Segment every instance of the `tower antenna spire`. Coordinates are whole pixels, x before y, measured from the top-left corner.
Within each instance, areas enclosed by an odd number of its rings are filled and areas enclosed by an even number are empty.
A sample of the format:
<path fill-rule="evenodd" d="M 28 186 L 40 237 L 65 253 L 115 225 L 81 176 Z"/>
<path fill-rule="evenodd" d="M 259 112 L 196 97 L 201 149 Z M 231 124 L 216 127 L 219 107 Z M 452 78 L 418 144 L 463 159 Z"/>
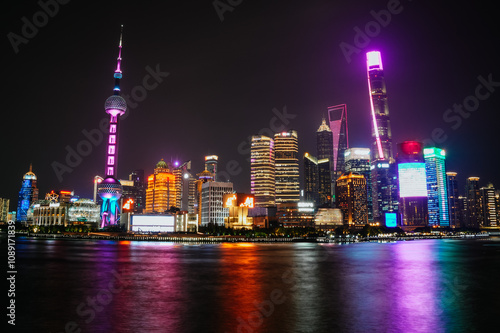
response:
<path fill-rule="evenodd" d="M 120 89 L 120 81 L 122 77 L 121 64 L 122 56 L 121 58 L 122 48 L 122 43 L 123 29 L 123 25 L 121 25 L 120 35 L 119 44 L 119 52 L 117 60 L 117 66 L 114 74 L 115 82 L 115 87 L 114 89 L 115 95 L 119 95 Z"/>

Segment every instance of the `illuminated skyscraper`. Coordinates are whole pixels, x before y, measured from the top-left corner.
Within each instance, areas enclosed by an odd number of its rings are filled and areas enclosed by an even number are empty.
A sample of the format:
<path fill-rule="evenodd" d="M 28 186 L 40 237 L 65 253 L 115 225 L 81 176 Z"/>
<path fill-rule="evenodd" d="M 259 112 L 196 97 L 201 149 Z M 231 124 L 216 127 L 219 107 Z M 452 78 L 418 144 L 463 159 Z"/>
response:
<path fill-rule="evenodd" d="M 351 172 L 363 175 L 366 179 L 367 195 L 368 221 L 373 223 L 373 215 L 372 192 L 371 173 L 370 152 L 370 148 L 347 148 L 344 154 L 345 158 L 345 172 L 347 173 Z"/>
<path fill-rule="evenodd" d="M 290 130 L 279 133 L 276 133 L 274 137 L 275 151 L 275 174 L 276 204 L 294 202 L 298 202 L 300 198 L 299 177 L 298 148 L 298 138 L 296 130 Z"/>
<path fill-rule="evenodd" d="M 32 166 L 30 163 L 30 168 L 28 172 L 23 176 L 23 180 L 21 188 L 19 192 L 17 211 L 16 216 L 16 220 L 22 222 L 26 222 L 28 218 L 28 211 L 30 207 L 33 202 L 38 201 L 38 196 L 37 179 L 36 175 L 32 171 Z"/>
<path fill-rule="evenodd" d="M 125 113 L 127 108 L 126 101 L 120 95 L 120 81 L 122 77 L 121 65 L 122 37 L 122 33 L 120 33 L 119 54 L 117 60 L 117 66 L 114 75 L 115 81 L 114 94 L 107 99 L 105 103 L 105 107 L 106 113 L 110 115 L 109 129 L 105 175 L 106 175 L 103 181 L 99 183 L 98 192 L 103 201 L 101 212 L 101 228 L 112 225 L 117 225 L 120 214 L 120 206 L 118 202 L 122 194 L 123 189 L 116 177 L 117 172 L 118 152 L 118 133 L 119 117 Z"/>
<path fill-rule="evenodd" d="M 304 193 L 305 201 L 310 202 L 314 202 L 317 206 L 319 196 L 318 191 L 319 186 L 318 185 L 318 170 L 317 165 L 318 161 L 315 157 L 306 152 L 304 155 Z"/>
<path fill-rule="evenodd" d="M 224 226 L 224 219 L 229 217 L 229 209 L 223 207 L 223 198 L 225 194 L 233 193 L 233 184 L 230 182 L 220 182 L 210 181 L 202 184 L 201 197 L 201 226 L 207 226 L 212 224 L 220 226 Z"/>
<path fill-rule="evenodd" d="M 428 209 L 429 225 L 434 226 L 442 226 L 446 227 L 450 226 L 448 204 L 448 198 L 447 183 L 445 165 L 445 151 L 439 148 L 424 148 L 424 156 L 426 168 L 427 185 L 428 193 Z"/>
<path fill-rule="evenodd" d="M 175 194 L 176 192 L 175 198 L 176 196 L 175 203 L 175 207 L 180 209 L 181 205 L 182 197 L 182 189 L 183 171 L 178 161 L 172 162 L 169 165 L 168 163 L 170 171 L 174 174 L 175 182 Z"/>
<path fill-rule="evenodd" d="M 367 53 L 367 62 L 368 84 L 370 96 L 370 104 L 373 124 L 372 131 L 372 136 L 373 140 L 371 152 L 372 152 L 372 160 L 383 160 L 390 161 L 393 157 L 391 130 L 387 98 L 386 87 L 380 51 L 373 51 Z"/>
<path fill-rule="evenodd" d="M 331 183 L 330 162 L 327 158 L 318 160 L 313 156 L 306 152 L 304 155 L 304 194 L 306 202 L 314 202 L 318 208 L 318 206 L 330 206 L 331 200 Z"/>
<path fill-rule="evenodd" d="M 195 198 L 195 183 L 196 179 L 191 173 L 191 161 L 188 161 L 181 164 L 177 163 L 174 172 L 176 175 L 176 180 L 178 204 L 178 208 L 191 214 L 195 213 L 194 212 Z"/>
<path fill-rule="evenodd" d="M 457 177 L 457 172 L 446 172 L 447 180 L 447 191 L 448 200 L 449 216 L 450 226 L 455 227 L 460 227 L 460 217 L 461 215 L 458 197 L 459 199 L 458 185 L 456 177 Z"/>
<path fill-rule="evenodd" d="M 328 159 L 331 163 L 332 168 L 333 166 L 333 137 L 332 132 L 325 119 L 323 118 L 321 124 L 318 129 L 316 133 L 317 147 L 317 153 L 318 159 Z"/>
<path fill-rule="evenodd" d="M 154 174 L 149 176 L 147 180 L 148 184 L 146 191 L 146 200 L 145 213 L 162 213 L 170 210 L 171 206 L 177 207 L 177 195 L 176 178 L 174 174 L 163 159 L 157 163 Z"/>
<path fill-rule="evenodd" d="M 133 171 L 129 176 L 129 180 L 134 182 L 133 188 L 133 192 L 134 204 L 133 211 L 137 213 L 142 213 L 145 207 L 145 195 L 146 197 L 145 189 L 144 174 L 144 170 L 140 169 Z"/>
<path fill-rule="evenodd" d="M 195 181 L 195 194 L 196 200 L 194 208 L 196 213 L 198 216 L 198 225 L 201 226 L 202 206 L 202 188 L 205 183 L 214 181 L 213 174 L 206 169 L 206 164 L 205 166 L 205 170 L 200 173 L 197 174 L 198 178 L 199 179 Z"/>
<path fill-rule="evenodd" d="M 426 166 L 424 162 L 422 143 L 414 141 L 406 141 L 398 145 L 398 154 L 397 158 L 398 166 L 399 194 L 400 198 L 399 211 L 401 218 L 401 226 L 405 229 L 413 230 L 417 227 L 424 227 L 428 225 L 428 200 L 426 170 Z"/>
<path fill-rule="evenodd" d="M 251 194 L 253 194 L 255 198 L 255 207 L 270 207 L 275 206 L 275 158 L 274 139 L 259 134 L 258 136 L 252 136 L 251 147 Z"/>
<path fill-rule="evenodd" d="M 460 222 L 459 227 L 464 228 L 468 227 L 467 226 L 467 219 L 468 215 L 467 206 L 468 206 L 467 201 L 467 197 L 465 196 L 458 196 L 457 200 L 458 208 L 458 214 L 459 224 Z"/>
<path fill-rule="evenodd" d="M 351 227 L 362 227 L 368 223 L 367 191 L 366 190 L 366 180 L 363 175 L 350 172 L 341 176 L 336 183 L 337 203 L 337 207 L 342 209 L 344 225 Z"/>
<path fill-rule="evenodd" d="M 318 195 L 319 195 L 318 199 L 317 206 L 325 208 L 331 207 L 332 203 L 332 191 L 333 193 L 332 187 L 333 185 L 331 179 L 331 175 L 330 160 L 326 159 L 318 159 L 317 163 L 318 173 Z"/>
<path fill-rule="evenodd" d="M 344 153 L 348 146 L 347 117 L 347 111 L 346 104 L 342 104 L 340 105 L 332 106 L 328 107 L 328 114 L 331 133 L 332 131 L 333 145 L 333 161 L 332 159 L 333 180 L 337 180 L 342 175 L 345 170 L 344 165 Z"/>
<path fill-rule="evenodd" d="M 482 187 L 480 190 L 481 196 L 481 208 L 483 217 L 482 218 L 482 227 L 498 227 L 496 204 L 495 189 L 491 183 L 486 187 Z"/>
<path fill-rule="evenodd" d="M 333 200 L 333 198 L 335 187 L 335 171 L 333 162 L 334 160 L 333 135 L 331 130 L 324 117 L 320 126 L 317 131 L 316 137 L 317 143 L 317 152 L 318 160 L 328 159 L 328 163 L 330 168 L 329 176 L 330 180 L 330 187 L 331 193 L 327 195 L 330 197 L 330 204 Z"/>
<path fill-rule="evenodd" d="M 371 153 L 372 173 L 371 177 L 372 185 L 373 217 L 375 222 L 385 222 L 385 214 L 398 211 L 397 178 L 397 169 L 394 163 L 390 122 L 385 81 L 380 51 L 367 52 L 367 74 L 372 124 L 372 144 Z"/>
<path fill-rule="evenodd" d="M 205 156 L 205 165 L 207 170 L 213 174 L 214 180 L 215 181 L 217 181 L 217 172 L 218 156 L 216 155 L 207 155 L 209 156 Z"/>
<path fill-rule="evenodd" d="M 197 179 L 188 171 L 183 174 L 183 192 L 181 206 L 181 210 L 186 211 L 190 214 L 197 214 L 195 207 L 197 206 L 196 193 L 196 185 Z"/>
<path fill-rule="evenodd" d="M 467 205 L 466 210 L 465 223 L 466 227 L 471 228 L 479 228 L 482 223 L 481 204 L 481 198 L 479 184 L 479 177 L 469 177 L 466 182 L 466 195 Z"/>

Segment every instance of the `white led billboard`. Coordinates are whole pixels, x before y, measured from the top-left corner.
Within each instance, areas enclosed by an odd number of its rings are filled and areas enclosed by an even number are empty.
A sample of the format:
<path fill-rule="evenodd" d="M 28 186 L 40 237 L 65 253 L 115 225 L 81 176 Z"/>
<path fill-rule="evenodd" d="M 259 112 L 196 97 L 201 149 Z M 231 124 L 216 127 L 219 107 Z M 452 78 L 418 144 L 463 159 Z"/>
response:
<path fill-rule="evenodd" d="M 174 232 L 175 225 L 175 221 L 174 216 L 166 215 L 158 215 L 154 216 L 150 215 L 131 215 L 131 231 L 136 232 Z"/>
<path fill-rule="evenodd" d="M 400 163 L 398 165 L 399 193 L 400 197 L 427 197 L 427 187 L 426 178 L 425 163 Z"/>

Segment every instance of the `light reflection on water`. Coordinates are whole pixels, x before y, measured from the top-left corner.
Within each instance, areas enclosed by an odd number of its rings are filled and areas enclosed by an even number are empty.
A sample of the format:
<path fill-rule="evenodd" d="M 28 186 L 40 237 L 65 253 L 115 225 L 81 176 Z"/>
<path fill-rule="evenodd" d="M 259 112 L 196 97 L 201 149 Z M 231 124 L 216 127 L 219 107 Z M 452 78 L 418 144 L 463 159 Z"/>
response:
<path fill-rule="evenodd" d="M 18 238 L 17 256 L 18 268 L 16 297 L 19 328 L 24 332 L 36 327 L 43 332 L 63 332 L 66 324 L 73 321 L 84 332 L 389 332 L 452 332 L 485 331 L 500 315 L 500 294 L 498 286 L 500 275 L 500 239 L 456 241 L 433 240 L 387 243 L 361 243 L 344 245 L 303 243 L 289 244 L 255 244 L 251 243 L 191 244 L 127 241 L 73 241 Z M 93 308 L 88 303 L 89 297 L 106 303 Z"/>

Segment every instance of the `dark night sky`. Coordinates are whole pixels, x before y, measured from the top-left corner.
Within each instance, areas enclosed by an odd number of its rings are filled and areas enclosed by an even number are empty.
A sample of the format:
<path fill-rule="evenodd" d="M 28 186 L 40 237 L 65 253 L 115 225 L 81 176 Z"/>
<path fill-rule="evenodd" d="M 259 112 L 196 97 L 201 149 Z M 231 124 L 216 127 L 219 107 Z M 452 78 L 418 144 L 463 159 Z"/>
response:
<path fill-rule="evenodd" d="M 392 124 L 393 142 L 429 138 L 434 128 L 442 128 L 448 137 L 440 146 L 448 151 L 448 170 L 458 171 L 462 184 L 467 176 L 480 176 L 482 186 L 490 181 L 500 187 L 498 167 L 498 113 L 500 102 L 500 86 L 456 129 L 442 120 L 445 111 L 474 93 L 480 76 L 500 82 L 499 49 L 500 21 L 495 2 L 477 2 L 438 4 L 434 1 L 401 1 L 402 10 L 347 63 L 339 45 L 343 42 L 354 45 L 355 26 L 363 29 L 373 18 L 369 12 L 386 9 L 388 1 L 243 1 L 220 20 L 211 1 L 140 1 L 128 2 L 110 1 L 94 2 L 75 0 L 60 6 L 59 12 L 15 53 L 7 37 L 8 32 L 21 34 L 24 16 L 32 22 L 33 15 L 41 10 L 36 1 L 9 2 L 3 12 L 4 69 L 3 73 L 2 174 L 0 197 L 9 197 L 14 211 L 22 178 L 32 161 L 42 198 L 46 191 L 68 189 L 83 197 L 91 197 L 93 175 L 104 173 L 105 145 L 93 146 L 91 153 L 59 181 L 52 167 L 54 160 L 66 165 L 66 146 L 74 148 L 85 138 L 81 131 L 95 129 L 105 114 L 102 104 L 112 92 L 120 23 L 124 25 L 122 93 L 127 94 L 144 80 L 147 66 L 171 73 L 136 106 L 120 124 L 119 178 L 125 179 L 133 169 L 143 168 L 149 175 L 159 159 L 192 160 L 194 174 L 202 170 L 204 154 L 219 154 L 219 170 L 226 170 L 228 161 L 235 160 L 242 170 L 231 178 L 239 192 L 249 191 L 249 154 L 238 152 L 238 145 L 248 150 L 247 138 L 270 126 L 274 108 L 295 115 L 287 127 L 298 130 L 300 152 L 315 153 L 315 132 L 328 105 L 347 103 L 350 146 L 370 147 L 370 116 L 364 53 L 376 49 L 382 51 Z"/>

